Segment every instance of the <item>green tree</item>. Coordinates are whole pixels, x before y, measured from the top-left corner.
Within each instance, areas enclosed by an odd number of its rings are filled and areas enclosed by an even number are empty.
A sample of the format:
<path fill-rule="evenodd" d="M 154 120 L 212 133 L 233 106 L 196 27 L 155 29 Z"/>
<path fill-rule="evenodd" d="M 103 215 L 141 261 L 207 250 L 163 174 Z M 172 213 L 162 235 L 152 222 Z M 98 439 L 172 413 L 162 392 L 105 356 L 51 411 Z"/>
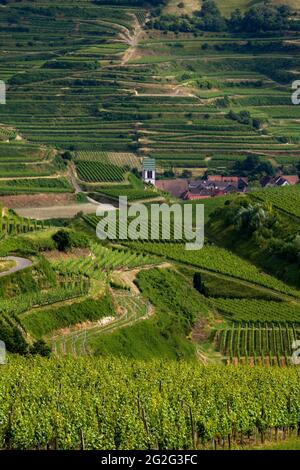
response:
<path fill-rule="evenodd" d="M 238 210 L 234 219 L 234 223 L 239 230 L 245 232 L 249 232 L 251 233 L 265 226 L 267 222 L 270 218 L 270 214 L 268 210 L 260 204 L 254 204 L 250 203 L 246 206 L 243 206 Z"/>
<path fill-rule="evenodd" d="M 286 6 L 282 6 L 278 7 L 274 6 L 269 2 L 263 2 L 265 3 L 254 6 L 247 11 L 243 19 L 241 27 L 242 30 L 248 32 L 260 32 L 281 30 L 289 28 L 289 18 L 291 14 L 290 8 Z"/>
<path fill-rule="evenodd" d="M 202 280 L 202 276 L 200 272 L 195 272 L 193 278 L 193 285 L 196 290 L 201 294 L 205 296 L 207 296 L 208 295 L 207 290 L 203 281 Z"/>
<path fill-rule="evenodd" d="M 214 0 L 204 0 L 202 7 L 200 11 L 197 15 L 201 19 L 199 24 L 200 28 L 209 31 L 224 31 L 228 28 L 225 20 L 222 16 L 218 7 Z"/>
<path fill-rule="evenodd" d="M 255 155 L 248 155 L 244 160 L 235 162 L 232 168 L 231 173 L 238 176 L 248 177 L 253 180 L 260 178 L 265 175 L 272 176 L 274 175 L 275 171 L 271 163 L 267 161 L 262 161 L 259 156 Z"/>
<path fill-rule="evenodd" d="M 72 153 L 70 151 L 66 151 L 61 155 L 63 160 L 65 161 L 69 161 L 72 160 Z"/>
<path fill-rule="evenodd" d="M 242 24 L 243 18 L 240 9 L 237 9 L 233 11 L 230 18 L 228 22 L 229 27 L 231 31 L 238 32 L 240 29 Z"/>
<path fill-rule="evenodd" d="M 58 250 L 61 251 L 69 251 L 67 250 L 71 248 L 71 238 L 70 233 L 64 230 L 59 230 L 59 231 L 55 233 L 52 237 L 52 238 L 54 241 Z"/>
<path fill-rule="evenodd" d="M 46 343 L 44 340 L 40 339 L 41 340 L 37 340 L 30 349 L 30 353 L 34 355 L 39 355 L 45 357 L 49 357 L 51 353 L 51 349 Z"/>
<path fill-rule="evenodd" d="M 192 177 L 192 172 L 189 170 L 184 170 L 181 175 L 181 178 L 185 178 L 188 179 Z"/>

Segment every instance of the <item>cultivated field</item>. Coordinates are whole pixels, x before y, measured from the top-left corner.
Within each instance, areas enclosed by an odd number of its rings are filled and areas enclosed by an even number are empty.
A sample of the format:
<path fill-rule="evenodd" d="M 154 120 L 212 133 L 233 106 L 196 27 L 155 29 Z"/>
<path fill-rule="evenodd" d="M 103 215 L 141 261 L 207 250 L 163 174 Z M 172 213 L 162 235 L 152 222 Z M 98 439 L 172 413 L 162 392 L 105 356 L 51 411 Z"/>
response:
<path fill-rule="evenodd" d="M 81 203 L 83 204 L 63 205 L 58 206 L 42 207 L 30 207 L 15 209 L 18 215 L 24 217 L 33 218 L 39 220 L 55 219 L 56 218 L 70 219 L 80 213 L 85 214 L 95 214 L 97 207 L 97 205 L 90 203 Z"/>
<path fill-rule="evenodd" d="M 92 152 L 78 155 L 79 160 L 95 158 L 99 164 L 107 162 L 113 165 L 139 167 L 135 153 L 155 156 L 161 168 L 208 168 L 223 171 L 235 161 L 249 154 L 258 154 L 272 162 L 289 165 L 297 160 L 300 151 L 299 130 L 299 108 L 291 105 L 291 82 L 300 63 L 298 33 L 291 33 L 288 42 L 283 37 L 255 38 L 245 35 L 222 33 L 204 33 L 197 37 L 191 34 L 175 35 L 171 33 L 160 35 L 155 31 L 134 31 L 144 22 L 145 10 L 123 7 L 117 9 L 105 5 L 101 6 L 80 0 L 76 8 L 66 5 L 47 17 L 27 2 L 12 4 L 17 24 L 21 24 L 22 13 L 26 11 L 26 31 L 14 31 L 14 36 L 0 33 L 8 51 L 1 59 L 0 76 L 8 80 L 10 87 L 10 100 L 3 110 L 1 119 L 12 139 L 16 132 L 31 141 L 65 149 Z M 24 160 L 18 160 L 19 168 L 1 168 L 6 174 L 16 176 L 22 172 L 47 175 L 53 170 L 45 164 L 39 170 L 33 166 L 24 167 Z M 252 119 L 259 119 L 262 127 L 258 128 L 227 118 L 230 110 L 236 113 L 248 111 Z M 102 167 L 97 169 L 105 176 L 92 175 L 79 164 L 79 176 L 91 181 L 120 180 L 121 176 L 108 176 Z M 233 10 L 237 5 L 245 9 L 251 2 L 232 1 L 221 4 L 221 9 Z M 32 151 L 23 145 L 25 158 L 30 162 Z M 0 166 L 12 161 L 8 154 L 0 158 Z M 0 144 L 0 156 L 4 145 L 9 149 L 17 145 L 13 139 L 9 144 Z M 7 10 L 4 10 L 2 21 L 10 29 Z M 195 8 L 191 5 L 198 2 L 183 2 L 186 9 Z M 123 61 L 124 51 L 129 47 L 131 51 L 127 59 Z M 47 1 L 39 1 L 40 8 L 46 8 Z M 132 14 L 139 19 L 138 27 Z M 63 30 L 65 40 L 61 40 Z"/>
<path fill-rule="evenodd" d="M 8 353 L 0 384 L 1 425 L 0 430 L 0 449 L 230 449 L 294 437 L 299 442 L 299 375 L 292 360 L 300 329 L 299 239 L 300 197 L 299 186 L 268 189 L 204 200 L 205 212 L 205 242 L 202 250 L 188 251 L 184 242 L 189 233 L 178 239 L 179 222 L 172 216 L 170 240 L 163 240 L 164 218 L 144 226 L 135 220 L 141 240 L 128 241 L 124 230 L 117 239 L 99 240 L 97 203 L 111 203 L 112 216 L 118 214 L 117 197 L 126 195 L 129 201 L 169 201 L 169 196 L 140 180 L 143 156 L 155 157 L 159 172 L 180 177 L 189 170 L 195 178 L 208 170 L 228 174 L 233 165 L 251 154 L 289 174 L 300 158 L 300 108 L 291 104 L 291 82 L 300 75 L 300 21 L 295 15 L 291 29 L 260 33 L 194 30 L 160 31 L 154 23 L 147 2 L 119 0 L 33 1 L 25 0 L 0 4 L 0 79 L 8 82 L 8 104 L 1 106 L 0 141 L 0 339 L 4 339 Z M 201 0 L 168 1 L 163 13 L 176 15 L 190 15 L 202 6 Z M 247 0 L 216 1 L 227 18 L 237 6 L 243 11 L 259 2 Z M 24 269 L 10 273 L 16 255 L 26 260 Z M 283 3 L 298 7 L 298 1 L 290 0 Z M 151 241 L 152 232 L 158 234 L 157 241 Z"/>

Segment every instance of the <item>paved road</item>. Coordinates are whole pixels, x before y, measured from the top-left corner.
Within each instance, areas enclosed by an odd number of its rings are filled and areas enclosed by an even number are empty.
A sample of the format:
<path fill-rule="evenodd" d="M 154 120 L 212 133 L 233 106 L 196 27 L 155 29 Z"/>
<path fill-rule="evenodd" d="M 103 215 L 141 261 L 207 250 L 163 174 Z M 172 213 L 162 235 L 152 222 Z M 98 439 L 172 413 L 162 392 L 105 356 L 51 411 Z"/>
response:
<path fill-rule="evenodd" d="M 6 276 L 13 273 L 24 269 L 30 266 L 32 266 L 33 263 L 28 259 L 14 256 L 6 256 L 8 257 L 4 257 L 0 258 L 0 261 L 13 261 L 16 263 L 13 267 L 6 271 L 0 273 L 0 277 Z"/>

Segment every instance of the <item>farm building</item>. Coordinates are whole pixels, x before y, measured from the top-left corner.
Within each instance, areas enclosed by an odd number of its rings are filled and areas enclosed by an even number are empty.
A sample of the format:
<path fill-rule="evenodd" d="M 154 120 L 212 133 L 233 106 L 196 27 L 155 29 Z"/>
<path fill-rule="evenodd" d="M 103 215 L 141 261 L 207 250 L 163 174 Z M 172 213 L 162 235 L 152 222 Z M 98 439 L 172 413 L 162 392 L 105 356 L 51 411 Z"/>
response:
<path fill-rule="evenodd" d="M 262 187 L 274 187 L 278 186 L 280 187 L 289 186 L 293 186 L 299 183 L 299 176 L 297 175 L 280 175 L 282 176 L 273 177 L 267 176 L 263 177 L 260 181 Z"/>
<path fill-rule="evenodd" d="M 237 186 L 240 191 L 245 191 L 247 187 L 248 189 L 248 178 L 244 177 L 234 176 L 228 176 L 214 175 L 210 175 L 206 178 L 208 182 L 213 182 L 217 184 L 224 183 L 230 183 Z"/>
<path fill-rule="evenodd" d="M 162 180 L 158 180 L 156 184 L 157 188 L 163 191 L 168 192 L 173 196 L 185 200 L 192 200 L 208 198 L 221 195 L 224 195 L 236 192 L 245 192 L 248 187 L 248 182 L 247 178 L 214 176 L 210 176 L 205 180 L 194 180 L 182 179 Z"/>
<path fill-rule="evenodd" d="M 156 187 L 161 191 L 170 193 L 173 197 L 180 198 L 182 198 L 183 194 L 188 190 L 189 186 L 189 180 L 185 179 L 165 179 L 161 180 L 156 181 Z"/>
<path fill-rule="evenodd" d="M 199 181 L 191 181 L 189 184 L 188 189 L 183 196 L 183 199 L 188 200 L 192 200 L 201 199 L 218 196 L 230 194 L 236 192 L 245 192 L 248 187 L 248 182 L 246 178 L 232 177 L 213 176 L 209 176 L 207 180 Z"/>

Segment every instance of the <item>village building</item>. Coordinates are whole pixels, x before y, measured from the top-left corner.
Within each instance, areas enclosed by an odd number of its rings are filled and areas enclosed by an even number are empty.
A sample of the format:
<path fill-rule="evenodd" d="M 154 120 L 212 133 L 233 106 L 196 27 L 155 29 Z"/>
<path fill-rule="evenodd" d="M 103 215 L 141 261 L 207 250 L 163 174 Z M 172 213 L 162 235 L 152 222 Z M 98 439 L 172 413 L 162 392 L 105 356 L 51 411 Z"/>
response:
<path fill-rule="evenodd" d="M 238 192 L 245 192 L 248 188 L 248 181 L 246 178 L 234 177 L 212 176 L 208 176 L 207 180 L 197 181 L 190 181 L 188 189 L 183 196 L 183 200 L 191 200 L 204 199 L 212 197 L 220 196 Z"/>
<path fill-rule="evenodd" d="M 274 187 L 278 186 L 280 187 L 289 186 L 293 186 L 297 184 L 299 184 L 299 176 L 297 175 L 282 175 L 274 177 L 266 176 L 265 175 L 262 179 L 261 177 L 260 183 L 262 187 Z"/>
<path fill-rule="evenodd" d="M 173 197 L 178 198 L 182 198 L 184 194 L 188 189 L 189 185 L 189 180 L 187 179 L 182 179 L 176 178 L 178 179 L 171 179 L 157 180 L 156 183 L 156 187 L 161 191 L 170 193 Z"/>
<path fill-rule="evenodd" d="M 210 176 L 205 180 L 172 179 L 170 180 L 159 180 L 156 182 L 156 186 L 159 190 L 170 193 L 174 197 L 186 200 L 193 200 L 204 199 L 239 192 L 244 192 L 248 190 L 248 178 L 215 176 Z"/>

